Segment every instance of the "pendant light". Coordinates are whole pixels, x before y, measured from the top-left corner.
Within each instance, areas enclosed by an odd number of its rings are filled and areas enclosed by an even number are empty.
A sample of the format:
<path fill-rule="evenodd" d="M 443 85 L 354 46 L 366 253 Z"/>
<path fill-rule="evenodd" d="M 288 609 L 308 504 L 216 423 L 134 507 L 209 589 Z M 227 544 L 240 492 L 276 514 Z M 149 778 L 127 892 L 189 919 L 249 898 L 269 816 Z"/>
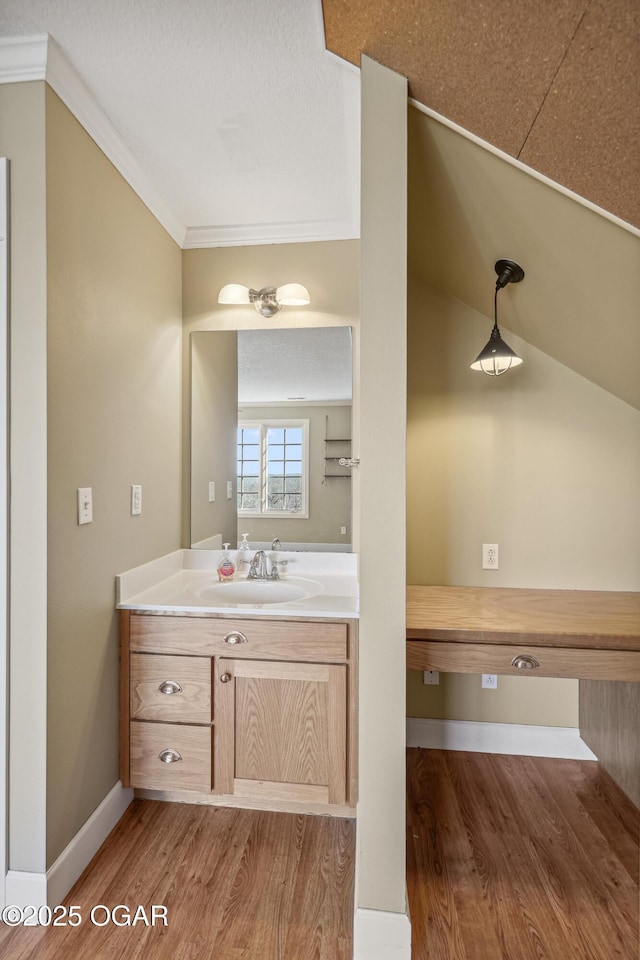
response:
<path fill-rule="evenodd" d="M 500 259 L 495 264 L 495 270 L 498 277 L 495 288 L 494 301 L 494 326 L 489 341 L 471 365 L 471 369 L 481 371 L 491 376 L 499 376 L 509 369 L 522 363 L 522 359 L 503 341 L 499 329 L 497 319 L 497 294 L 508 283 L 516 283 L 521 281 L 525 275 L 523 270 L 514 260 Z"/>

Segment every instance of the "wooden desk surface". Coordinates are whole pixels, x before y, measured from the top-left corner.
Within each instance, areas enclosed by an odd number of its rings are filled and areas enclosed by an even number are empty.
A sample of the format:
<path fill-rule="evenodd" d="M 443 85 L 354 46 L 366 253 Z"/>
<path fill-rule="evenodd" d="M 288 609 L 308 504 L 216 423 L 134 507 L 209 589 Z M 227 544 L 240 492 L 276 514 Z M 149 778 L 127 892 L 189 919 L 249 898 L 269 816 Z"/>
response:
<path fill-rule="evenodd" d="M 492 644 L 534 643 L 538 646 L 582 648 L 594 650 L 619 650 L 640 651 L 640 592 L 632 592 L 429 586 L 415 586 L 407 587 L 407 639 Z"/>

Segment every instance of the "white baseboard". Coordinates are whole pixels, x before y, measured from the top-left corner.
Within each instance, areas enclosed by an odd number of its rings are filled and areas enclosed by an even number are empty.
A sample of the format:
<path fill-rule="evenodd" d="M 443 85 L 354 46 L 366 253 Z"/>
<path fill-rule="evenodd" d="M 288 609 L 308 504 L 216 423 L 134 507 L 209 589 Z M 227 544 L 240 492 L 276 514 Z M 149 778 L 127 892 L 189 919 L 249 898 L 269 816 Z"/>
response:
<path fill-rule="evenodd" d="M 353 960 L 411 960 L 411 926 L 408 916 L 404 914 L 365 909 L 357 909 L 354 920 L 354 947 Z"/>
<path fill-rule="evenodd" d="M 585 760 L 598 760 L 582 739 L 577 728 L 513 724 L 415 718 L 407 718 L 407 747 L 416 747 L 502 754 Z"/>
<path fill-rule="evenodd" d="M 6 876 L 6 906 L 24 907 L 32 905 L 38 907 L 47 904 L 47 879 L 45 873 L 26 872 L 9 870 Z"/>
<path fill-rule="evenodd" d="M 48 905 L 52 907 L 60 904 L 133 800 L 133 789 L 125 788 L 118 782 L 78 832 L 46 873 L 8 871 L 6 883 L 6 904 L 20 907 Z"/>

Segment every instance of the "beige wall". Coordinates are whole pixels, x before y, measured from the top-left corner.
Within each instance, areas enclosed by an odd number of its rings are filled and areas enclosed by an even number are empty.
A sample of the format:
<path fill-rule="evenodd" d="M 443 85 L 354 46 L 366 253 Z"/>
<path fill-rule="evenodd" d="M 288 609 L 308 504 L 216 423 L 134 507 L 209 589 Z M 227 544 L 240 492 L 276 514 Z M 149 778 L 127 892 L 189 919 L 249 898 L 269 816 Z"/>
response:
<path fill-rule="evenodd" d="M 283 542 L 351 543 L 351 479 L 324 479 L 325 470 L 346 474 L 348 468 L 326 463 L 324 458 L 338 450 L 340 456 L 350 456 L 349 445 L 332 446 L 330 454 L 324 441 L 328 423 L 328 437 L 351 437 L 351 406 L 298 406 L 290 403 L 285 406 L 271 405 L 260 407 L 248 407 L 239 414 L 245 420 L 290 419 L 309 419 L 309 518 L 303 519 L 241 517 L 238 521 L 238 535 L 247 532 L 249 541 L 271 541 L 276 535 Z M 347 528 L 347 535 L 340 534 L 342 525 Z"/>
<path fill-rule="evenodd" d="M 9 864 L 12 870 L 43 872 L 45 868 L 46 799 L 46 605 L 47 601 L 46 530 L 46 419 L 47 413 L 46 324 L 45 83 L 26 83 L 0 86 L 0 155 L 10 159 L 10 263 L 11 303 L 10 307 L 11 507 L 10 588 L 10 675 Z"/>
<path fill-rule="evenodd" d="M 114 574 L 180 547 L 181 455 L 181 252 L 58 98 L 47 90 L 48 426 L 48 562 L 49 566 L 47 860 L 52 862 L 118 780 L 118 636 L 114 600 Z M 80 527 L 76 523 L 76 487 L 93 486 L 94 523 Z M 143 514 L 130 516 L 130 484 L 143 484 Z"/>
<path fill-rule="evenodd" d="M 190 336 L 194 331 L 211 330 L 262 329 L 295 326 L 317 327 L 322 326 L 349 325 L 356 327 L 359 322 L 359 241 L 328 241 L 314 243 L 280 244 L 185 250 L 183 258 L 183 489 L 190 490 L 190 367 L 191 359 Z M 250 306 L 225 306 L 217 303 L 219 291 L 227 283 L 236 282 L 258 289 L 264 286 L 277 286 L 292 281 L 300 282 L 310 290 L 311 305 L 301 308 L 284 308 L 272 319 L 264 319 Z M 185 496 L 183 503 L 183 544 L 190 545 L 190 497 Z"/>
<path fill-rule="evenodd" d="M 219 331 L 215 337 L 205 331 L 191 334 L 191 507 L 191 543 L 197 543 L 218 534 L 235 549 L 237 536 L 236 530 L 237 396 L 238 367 L 237 360 L 237 333 Z M 229 480 L 233 481 L 233 497 L 227 500 L 226 487 Z M 209 503 L 209 484 L 215 482 L 215 500 Z"/>
<path fill-rule="evenodd" d="M 408 451 L 408 577 L 410 583 L 579 589 L 632 590 L 640 589 L 640 500 L 640 412 L 508 333 L 506 316 L 503 321 L 507 341 L 524 359 L 524 365 L 496 380 L 469 370 L 468 365 L 487 340 L 491 323 L 473 310 L 414 279 L 409 292 Z M 420 686 L 419 675 L 409 679 L 408 715 L 577 726 L 577 681 L 501 677 L 497 691 L 478 691 L 479 677 L 443 676 L 441 688 Z M 481 543 L 500 543 L 500 570 L 487 572 L 481 569 Z"/>

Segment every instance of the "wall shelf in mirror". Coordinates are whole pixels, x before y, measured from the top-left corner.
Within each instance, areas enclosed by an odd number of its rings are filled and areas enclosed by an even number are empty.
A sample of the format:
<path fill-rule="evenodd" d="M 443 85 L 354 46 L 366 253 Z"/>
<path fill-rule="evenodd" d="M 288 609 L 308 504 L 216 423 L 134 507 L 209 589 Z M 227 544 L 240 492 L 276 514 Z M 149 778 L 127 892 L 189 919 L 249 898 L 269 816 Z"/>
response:
<path fill-rule="evenodd" d="M 328 479 L 351 479 L 351 473 L 327 473 L 327 464 L 335 463 L 339 464 L 341 460 L 350 458 L 351 442 L 351 437 L 330 437 L 325 434 L 325 454 L 324 458 L 325 464 L 325 470 L 323 482 Z M 328 431 L 328 417 L 327 419 L 327 433 Z M 337 445 L 337 448 L 333 445 Z"/>

